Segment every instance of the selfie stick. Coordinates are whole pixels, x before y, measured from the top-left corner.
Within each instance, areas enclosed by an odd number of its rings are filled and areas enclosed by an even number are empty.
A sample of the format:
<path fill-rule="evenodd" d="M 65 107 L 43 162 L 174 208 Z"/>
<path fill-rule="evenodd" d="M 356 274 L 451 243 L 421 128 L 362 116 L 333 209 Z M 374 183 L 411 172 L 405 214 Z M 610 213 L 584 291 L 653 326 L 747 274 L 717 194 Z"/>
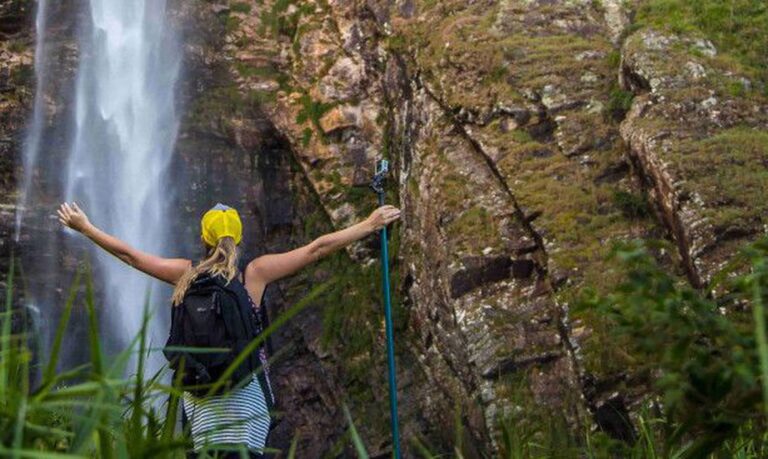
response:
<path fill-rule="evenodd" d="M 381 249 L 382 283 L 385 306 L 385 317 L 388 363 L 391 419 L 394 459 L 401 459 L 400 448 L 397 409 L 397 390 L 395 373 L 394 346 L 390 291 L 390 286 L 388 260 L 387 231 L 385 224 L 380 231 Z M 384 205 L 384 180 L 389 167 L 388 160 L 377 160 L 375 173 L 371 187 L 378 194 L 378 206 Z"/>

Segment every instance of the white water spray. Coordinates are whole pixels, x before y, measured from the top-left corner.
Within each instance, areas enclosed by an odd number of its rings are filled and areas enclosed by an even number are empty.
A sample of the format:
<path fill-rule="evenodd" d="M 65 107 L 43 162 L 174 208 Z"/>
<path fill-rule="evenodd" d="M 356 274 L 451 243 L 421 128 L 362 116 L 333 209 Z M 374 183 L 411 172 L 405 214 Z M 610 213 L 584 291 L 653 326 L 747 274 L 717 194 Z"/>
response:
<path fill-rule="evenodd" d="M 169 200 L 171 188 L 167 174 L 178 127 L 174 91 L 179 72 L 181 51 L 173 29 L 167 24 L 165 0 L 90 0 L 91 27 L 85 27 L 81 35 L 80 61 L 77 75 L 72 144 L 64 174 L 65 200 L 78 202 L 94 224 L 139 249 L 153 254 L 168 255 Z M 110 341 L 121 348 L 138 333 L 149 287 L 153 291 L 149 299 L 150 312 L 168 303 L 167 295 L 159 296 L 159 283 L 94 247 L 104 293 L 103 314 L 109 324 Z M 167 335 L 167 324 L 155 318 L 148 329 L 152 346 L 158 347 Z"/>
<path fill-rule="evenodd" d="M 45 0 L 38 0 L 35 24 L 36 32 L 36 43 L 34 59 L 35 77 L 35 94 L 34 98 L 32 120 L 27 132 L 23 147 L 22 161 L 23 173 L 21 180 L 20 193 L 15 218 L 15 228 L 14 241 L 19 242 L 23 214 L 28 204 L 32 181 L 33 171 L 37 165 L 43 129 L 45 124 L 45 101 L 44 94 L 47 84 L 47 73 L 44 69 L 47 56 L 47 49 L 45 40 L 47 5 Z"/>

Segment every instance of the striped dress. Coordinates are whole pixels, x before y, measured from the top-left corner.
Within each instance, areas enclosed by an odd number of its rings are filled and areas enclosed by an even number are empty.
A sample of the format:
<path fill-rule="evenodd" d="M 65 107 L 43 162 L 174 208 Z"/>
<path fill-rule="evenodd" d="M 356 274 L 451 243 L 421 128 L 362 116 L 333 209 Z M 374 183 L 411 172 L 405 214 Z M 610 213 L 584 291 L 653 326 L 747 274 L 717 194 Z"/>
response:
<path fill-rule="evenodd" d="M 188 392 L 183 393 L 183 408 L 191 426 L 191 432 L 195 451 L 199 450 L 206 446 L 219 445 L 224 446 L 245 445 L 252 452 L 261 453 L 266 443 L 271 421 L 266 397 L 269 397 L 269 406 L 274 405 L 274 397 L 270 381 L 266 351 L 263 346 L 257 351 L 264 371 L 260 378 L 255 373 L 253 378 L 247 385 L 218 396 L 197 397 Z M 255 305 L 249 294 L 250 305 L 257 311 L 265 304 Z M 268 391 L 265 397 L 264 388 Z"/>

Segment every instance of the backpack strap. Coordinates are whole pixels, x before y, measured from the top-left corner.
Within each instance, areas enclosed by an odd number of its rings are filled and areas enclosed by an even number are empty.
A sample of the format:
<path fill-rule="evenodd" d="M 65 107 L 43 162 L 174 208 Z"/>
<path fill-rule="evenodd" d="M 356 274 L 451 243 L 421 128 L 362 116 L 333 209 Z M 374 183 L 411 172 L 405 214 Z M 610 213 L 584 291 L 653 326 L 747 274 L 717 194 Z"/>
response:
<path fill-rule="evenodd" d="M 239 272 L 239 277 L 244 286 L 245 284 L 245 272 L 248 264 L 248 260 L 244 257 L 240 257 L 238 260 L 237 264 L 237 268 Z"/>
<path fill-rule="evenodd" d="M 179 350 L 173 350 L 163 349 L 163 352 L 170 363 L 170 367 L 174 370 L 174 381 L 176 373 L 180 368 L 182 360 L 186 371 L 193 371 L 199 384 L 207 384 L 211 382 L 211 377 L 203 364 L 188 352 Z M 181 306 L 172 306 L 171 323 L 171 331 L 166 346 L 181 346 L 180 330 L 175 326 L 181 319 L 180 315 L 184 314 L 184 308 Z"/>
<path fill-rule="evenodd" d="M 260 318 L 263 324 L 262 328 L 266 328 L 268 325 L 268 320 L 265 303 L 264 299 L 266 298 L 266 286 L 261 298 L 257 299 L 251 298 L 255 305 L 259 307 Z M 249 262 L 245 259 L 241 258 L 238 262 L 238 268 L 240 272 L 240 278 L 241 282 L 245 287 L 245 273 Z M 255 301 L 259 301 L 258 305 Z"/>

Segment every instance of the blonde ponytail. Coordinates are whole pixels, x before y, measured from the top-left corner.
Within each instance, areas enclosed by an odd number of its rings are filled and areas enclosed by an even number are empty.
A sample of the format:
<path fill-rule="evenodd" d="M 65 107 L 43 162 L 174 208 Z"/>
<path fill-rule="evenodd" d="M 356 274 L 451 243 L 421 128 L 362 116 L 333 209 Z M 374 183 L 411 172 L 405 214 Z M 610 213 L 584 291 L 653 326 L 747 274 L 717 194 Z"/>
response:
<path fill-rule="evenodd" d="M 239 250 L 237 245 L 232 237 L 227 236 L 219 239 L 217 243 L 216 247 L 210 249 L 206 258 L 201 261 L 195 266 L 189 268 L 180 278 L 176 284 L 172 297 L 172 303 L 175 307 L 181 303 L 186 292 L 197 276 L 206 272 L 212 275 L 221 275 L 229 281 L 233 279 L 237 274 L 237 262 L 239 254 Z"/>

